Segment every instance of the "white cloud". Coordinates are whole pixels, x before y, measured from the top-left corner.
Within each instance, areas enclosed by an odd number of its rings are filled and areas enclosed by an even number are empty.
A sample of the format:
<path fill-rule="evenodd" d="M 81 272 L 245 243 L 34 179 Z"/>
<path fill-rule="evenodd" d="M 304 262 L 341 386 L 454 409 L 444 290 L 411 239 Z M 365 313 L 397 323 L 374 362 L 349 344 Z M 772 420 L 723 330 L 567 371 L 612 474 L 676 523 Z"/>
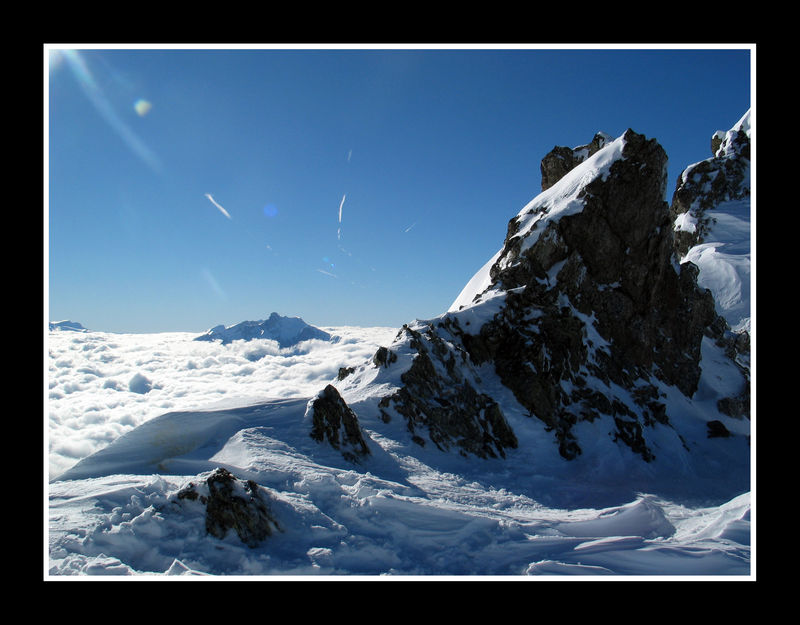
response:
<path fill-rule="evenodd" d="M 371 358 L 378 346 L 391 343 L 397 328 L 324 328 L 326 332 L 343 337 L 338 342 L 308 341 L 295 348 L 281 349 L 274 340 L 236 341 L 225 346 L 217 342 L 194 341 L 195 333 L 132 334 L 51 332 L 48 338 L 49 361 L 48 434 L 50 475 L 54 477 L 72 466 L 79 460 L 103 448 L 119 436 L 150 419 L 168 412 L 212 406 L 223 402 L 252 403 L 266 398 L 311 397 L 337 376 L 339 367 L 361 363 Z M 133 392 L 127 384 L 138 373 L 153 383 L 146 395 Z"/>

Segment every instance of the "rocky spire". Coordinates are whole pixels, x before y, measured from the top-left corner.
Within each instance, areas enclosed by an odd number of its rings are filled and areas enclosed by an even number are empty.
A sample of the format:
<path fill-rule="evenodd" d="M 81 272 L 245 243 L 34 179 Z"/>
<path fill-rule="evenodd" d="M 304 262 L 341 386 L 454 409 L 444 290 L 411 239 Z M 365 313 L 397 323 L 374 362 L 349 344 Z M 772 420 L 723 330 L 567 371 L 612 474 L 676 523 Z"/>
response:
<path fill-rule="evenodd" d="M 695 393 L 700 375 L 700 350 L 704 329 L 716 319 L 711 294 L 696 287 L 696 268 L 690 264 L 677 267 L 672 259 L 673 245 L 668 206 L 664 200 L 667 156 L 657 142 L 629 130 L 606 149 L 618 151 L 606 166 L 599 161 L 578 174 L 581 182 L 562 177 L 563 188 L 535 202 L 511 220 L 503 249 L 490 272 L 492 282 L 487 292 L 505 292 L 504 307 L 475 334 L 462 334 L 462 339 L 473 362 L 492 362 L 504 385 L 511 389 L 518 402 L 554 430 L 563 457 L 574 458 L 581 450 L 571 431 L 576 422 L 595 419 L 601 413 L 613 416 L 617 426 L 615 436 L 649 460 L 652 456 L 641 433 L 645 424 L 668 420 L 665 403 L 660 402 L 656 379 L 678 388 L 688 397 Z M 612 388 L 625 389 L 628 393 L 614 392 Z"/>
<path fill-rule="evenodd" d="M 650 430 L 659 426 L 672 427 L 665 391 L 672 388 L 689 400 L 697 390 L 701 374 L 701 348 L 706 332 L 718 321 L 712 293 L 697 286 L 697 266 L 675 261 L 671 213 L 665 200 L 667 155 L 657 142 L 630 130 L 613 142 L 598 134 L 592 144 L 561 169 L 542 163 L 548 174 L 547 188 L 510 220 L 503 247 L 464 291 L 450 311 L 434 319 L 404 326 L 390 350 L 370 365 L 345 379 L 344 385 L 369 384 L 396 371 L 396 391 L 381 394 L 378 404 L 382 421 L 404 421 L 414 443 L 485 457 L 501 457 L 520 444 L 504 413 L 510 395 L 529 417 L 545 423 L 564 459 L 575 459 L 583 452 L 575 425 L 597 421 L 610 430 L 595 432 L 629 448 L 648 462 L 656 457 L 648 439 Z M 482 380 L 489 369 L 505 390 Z M 681 445 L 680 433 L 674 433 L 675 444 Z M 554 163 L 552 151 L 544 160 Z"/>
<path fill-rule="evenodd" d="M 749 293 L 750 265 L 750 144 L 750 110 L 728 132 L 718 131 L 712 136 L 711 145 L 712 157 L 691 165 L 683 171 L 677 182 L 670 209 L 670 218 L 674 232 L 674 250 L 682 263 L 692 260 L 699 264 L 701 281 L 715 291 L 717 306 L 722 315 L 710 329 L 710 334 L 737 364 L 748 381 L 744 388 L 734 396 L 722 398 L 718 403 L 720 411 L 729 416 L 750 418 L 750 321 L 749 296 L 742 297 L 742 292 Z M 739 241 L 731 240 L 730 232 L 742 231 Z M 706 278 L 706 274 L 725 278 Z M 721 236 L 717 229 L 721 224 L 723 232 Z"/>
<path fill-rule="evenodd" d="M 675 232 L 674 238 L 676 251 L 680 257 L 684 257 L 690 248 L 704 241 L 714 220 L 713 210 L 723 202 L 750 198 L 750 111 L 728 132 L 716 131 L 712 137 L 711 145 L 713 156 L 687 167 L 678 179 L 670 210 Z"/>
<path fill-rule="evenodd" d="M 602 148 L 611 138 L 607 134 L 600 132 L 595 135 L 590 143 L 572 148 L 561 146 L 555 146 L 541 161 L 540 168 L 542 179 L 541 186 L 543 191 L 551 187 L 568 172 Z"/>

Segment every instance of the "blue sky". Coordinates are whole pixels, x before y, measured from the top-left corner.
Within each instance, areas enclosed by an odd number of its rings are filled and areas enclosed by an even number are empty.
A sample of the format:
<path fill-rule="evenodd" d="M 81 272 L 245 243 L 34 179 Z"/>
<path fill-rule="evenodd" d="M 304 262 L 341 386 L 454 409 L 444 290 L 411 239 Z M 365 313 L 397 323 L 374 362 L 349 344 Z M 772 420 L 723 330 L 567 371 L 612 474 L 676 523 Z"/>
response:
<path fill-rule="evenodd" d="M 300 317 L 315 325 L 396 325 L 444 313 L 471 276 L 502 246 L 508 221 L 541 190 L 540 159 L 557 144 L 572 147 L 589 142 L 598 130 L 618 137 L 628 128 L 659 140 L 670 158 L 667 201 L 684 166 L 709 157 L 713 131 L 730 129 L 751 106 L 751 48 L 597 49 L 413 49 L 79 48 L 47 48 L 47 303 L 49 320 L 76 320 L 91 329 L 112 332 L 203 331 L 215 325 L 267 318 L 271 312 Z"/>

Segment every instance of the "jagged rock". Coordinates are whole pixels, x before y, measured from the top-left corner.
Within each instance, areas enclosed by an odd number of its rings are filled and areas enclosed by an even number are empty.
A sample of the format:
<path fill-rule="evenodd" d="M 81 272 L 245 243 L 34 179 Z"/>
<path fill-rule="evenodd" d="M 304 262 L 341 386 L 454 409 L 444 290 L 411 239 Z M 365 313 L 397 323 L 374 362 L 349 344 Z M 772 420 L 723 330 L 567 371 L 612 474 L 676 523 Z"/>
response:
<path fill-rule="evenodd" d="M 696 258 L 695 251 L 711 247 L 717 256 L 717 248 L 725 256 L 730 244 L 715 243 L 714 228 L 724 206 L 746 205 L 750 195 L 750 112 L 748 111 L 730 131 L 717 131 L 712 138 L 712 157 L 687 167 L 678 180 L 670 208 L 670 215 L 674 231 L 674 248 L 678 258 Z M 721 316 L 708 328 L 707 333 L 741 369 L 745 380 L 742 391 L 736 395 L 719 400 L 717 405 L 721 413 L 738 418 L 749 418 L 750 404 L 750 389 L 749 378 L 750 354 L 749 311 L 739 310 L 737 298 L 726 292 L 721 310 L 736 327 L 732 330 L 727 320 Z M 746 256 L 741 255 L 722 269 L 712 265 L 712 274 L 721 275 L 735 274 L 741 282 L 749 281 L 749 245 Z M 715 287 L 720 290 L 731 288 L 726 285 Z M 741 268 L 746 261 L 746 274 Z"/>
<path fill-rule="evenodd" d="M 191 482 L 176 494 L 177 500 L 200 501 L 206 508 L 206 516 L 205 525 L 207 533 L 220 539 L 224 539 L 230 529 L 234 530 L 240 539 L 251 548 L 256 547 L 280 528 L 270 509 L 267 499 L 260 486 L 251 480 L 240 480 L 224 468 L 218 468 L 199 486 Z"/>
<path fill-rule="evenodd" d="M 743 393 L 737 396 L 723 398 L 717 401 L 717 405 L 720 412 L 728 416 L 736 418 L 750 418 L 750 390 L 748 385 Z"/>
<path fill-rule="evenodd" d="M 568 151 L 555 149 L 542 168 L 550 186 L 510 220 L 502 249 L 470 281 L 446 314 L 402 328 L 391 348 L 380 348 L 372 360 L 384 380 L 396 387 L 377 401 L 382 421 L 404 420 L 413 442 L 484 458 L 504 456 L 520 444 L 503 412 L 507 388 L 517 402 L 510 409 L 542 422 L 564 460 L 574 460 L 583 453 L 578 424 L 597 423 L 596 437 L 617 442 L 650 463 L 657 458 L 649 441 L 652 428 L 674 428 L 669 411 L 678 404 L 668 400 L 667 386 L 691 399 L 700 384 L 701 347 L 710 335 L 717 342 L 726 338 L 726 321 L 718 317 L 712 292 L 698 286 L 698 267 L 690 262 L 676 262 L 670 207 L 666 201 L 667 155 L 657 141 L 629 130 L 610 143 L 603 134 L 592 144 Z M 674 443 L 688 451 L 687 441 L 676 430 Z M 399 355 L 397 365 L 387 369 L 393 354 Z M 491 370 L 491 383 L 480 380 Z"/>
<path fill-rule="evenodd" d="M 604 133 L 597 133 L 589 144 L 571 148 L 560 146 L 556 146 L 542 159 L 540 167 L 542 179 L 541 186 L 543 191 L 551 187 L 567 173 L 579 164 L 591 156 L 604 146 L 610 137 Z"/>
<path fill-rule="evenodd" d="M 309 405 L 308 411 L 312 420 L 311 438 L 319 442 L 327 441 L 331 446 L 340 451 L 347 460 L 357 462 L 371 453 L 362 435 L 361 428 L 356 415 L 344 401 L 335 387 L 328 384 Z"/>
<path fill-rule="evenodd" d="M 416 351 L 411 367 L 400 377 L 404 385 L 396 392 L 384 398 L 380 404 L 383 420 L 388 422 L 391 418 L 387 411 L 391 408 L 404 417 L 413 441 L 424 446 L 426 437 L 439 449 L 447 450 L 455 446 L 462 455 L 473 454 L 483 458 L 505 456 L 504 448 L 516 448 L 518 443 L 499 406 L 491 397 L 476 390 L 464 373 L 467 367 L 466 354 L 444 341 L 433 326 L 428 325 L 425 334 L 406 325 L 403 329 L 410 341 L 410 347 Z"/>
<path fill-rule="evenodd" d="M 377 367 L 387 367 L 392 363 L 396 362 L 397 358 L 396 354 L 382 345 L 376 352 L 373 357 L 373 364 Z"/>
<path fill-rule="evenodd" d="M 716 438 L 721 437 L 726 438 L 732 435 L 730 432 L 721 421 L 717 420 L 713 420 L 707 423 L 707 434 L 708 438 Z"/>
<path fill-rule="evenodd" d="M 338 381 L 342 381 L 347 377 L 355 372 L 355 367 L 340 367 L 338 372 L 337 379 Z"/>
<path fill-rule="evenodd" d="M 689 166 L 678 179 L 671 203 L 671 221 L 675 225 L 674 246 L 680 258 L 684 257 L 690 248 L 704 241 L 713 222 L 713 208 L 726 201 L 750 197 L 749 171 L 750 163 L 750 139 L 745 129 L 750 117 L 746 116 L 738 125 L 726 133 L 719 131 L 712 138 L 713 157 Z"/>
<path fill-rule="evenodd" d="M 652 376 L 678 388 L 689 397 L 695 392 L 700 376 L 700 348 L 705 329 L 716 317 L 712 295 L 696 285 L 696 267 L 687 262 L 677 272 L 672 261 L 672 238 L 668 206 L 664 199 L 667 155 L 656 141 L 628 130 L 624 135 L 623 157 L 612 164 L 607 177 L 596 177 L 581 191 L 582 210 L 553 221 L 544 218 L 536 244 L 523 250 L 519 216 L 512 221 L 504 248 L 491 271 L 493 286 L 507 292 L 504 308 L 476 334 L 464 336 L 466 348 L 474 362 L 491 361 L 504 384 L 513 391 L 518 401 L 556 433 L 562 456 L 573 459 L 581 450 L 570 434 L 575 421 L 595 418 L 598 413 L 613 415 L 617 424 L 616 436 L 647 460 L 653 457 L 640 437 L 638 420 L 667 422 L 664 405 L 655 399 L 639 400 L 632 406 L 600 400 L 601 391 L 566 391 L 588 378 L 629 389 L 642 385 L 653 394 Z"/>

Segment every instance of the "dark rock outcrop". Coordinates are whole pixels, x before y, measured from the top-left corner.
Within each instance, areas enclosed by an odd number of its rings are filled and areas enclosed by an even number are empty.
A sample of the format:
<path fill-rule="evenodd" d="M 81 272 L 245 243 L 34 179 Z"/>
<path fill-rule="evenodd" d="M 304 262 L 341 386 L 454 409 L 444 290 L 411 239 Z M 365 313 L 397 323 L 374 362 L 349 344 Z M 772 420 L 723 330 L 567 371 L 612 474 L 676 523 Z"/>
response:
<path fill-rule="evenodd" d="M 370 454 L 369 449 L 363 436 L 356 414 L 348 406 L 334 386 L 329 385 L 309 404 L 309 409 L 312 425 L 310 437 L 318 442 L 327 441 L 331 446 L 340 451 L 347 460 L 357 462 Z"/>
<path fill-rule="evenodd" d="M 338 372 L 337 379 L 338 381 L 342 381 L 347 377 L 355 372 L 355 367 L 340 367 Z"/>
<path fill-rule="evenodd" d="M 609 139 L 608 135 L 601 133 L 597 133 L 590 143 L 573 148 L 561 146 L 556 146 L 542 159 L 540 167 L 542 180 L 541 185 L 543 191 L 551 187 L 567 173 L 579 164 L 591 156 L 604 146 Z"/>
<path fill-rule="evenodd" d="M 574 425 L 604 416 L 613 426 L 610 437 L 650 462 L 656 457 L 648 442 L 648 428 L 671 425 L 667 405 L 659 387 L 666 383 L 690 398 L 699 386 L 702 338 L 718 318 L 711 293 L 697 286 L 697 266 L 675 263 L 670 209 L 665 199 L 667 155 L 657 142 L 629 130 L 615 144 L 621 155 L 604 164 L 605 172 L 587 169 L 570 211 L 562 211 L 554 204 L 533 203 L 510 222 L 504 245 L 489 273 L 492 282 L 482 293 L 494 293 L 484 302 L 478 293 L 466 311 L 452 311 L 417 329 L 404 327 L 406 344 L 415 352 L 411 367 L 401 376 L 402 388 L 380 401 L 383 420 L 392 419 L 389 408 L 405 418 L 414 441 L 423 444 L 426 436 L 438 447 L 484 457 L 503 456 L 505 449 L 517 447 L 517 439 L 496 401 L 482 390 L 476 367 L 489 365 L 529 415 L 542 421 L 554 437 L 562 458 L 573 459 L 583 452 Z M 583 158 L 556 148 L 543 162 L 547 188 L 605 146 L 605 136 L 597 135 L 592 143 L 574 151 Z M 478 326 L 466 327 L 466 316 L 476 311 L 484 320 L 492 306 L 498 309 Z M 546 202 L 560 202 L 559 197 L 542 196 Z"/>
<path fill-rule="evenodd" d="M 372 360 L 374 365 L 377 367 L 387 367 L 392 363 L 396 362 L 397 358 L 396 354 L 384 346 L 380 346 L 374 355 Z"/>
<path fill-rule="evenodd" d="M 606 177 L 596 177 L 582 189 L 583 210 L 556 220 L 541 219 L 537 243 L 522 252 L 517 223 L 520 215 L 511 222 L 503 251 L 492 269 L 493 286 L 507 292 L 504 308 L 476 334 L 461 337 L 473 362 L 492 362 L 499 377 L 526 409 L 555 432 L 562 457 L 574 458 L 581 450 L 571 431 L 575 422 L 595 419 L 600 413 L 612 416 L 617 427 L 613 435 L 649 461 L 653 456 L 642 437 L 642 425 L 669 421 L 653 379 L 675 386 L 689 397 L 696 391 L 700 375 L 700 346 L 706 328 L 716 319 L 713 296 L 696 284 L 696 267 L 688 263 L 675 270 L 670 215 L 664 198 L 667 156 L 658 143 L 628 129 L 621 158 L 613 163 Z M 630 391 L 633 401 L 611 390 L 612 385 Z"/>
<path fill-rule="evenodd" d="M 750 117 L 749 112 L 728 132 L 717 131 L 712 137 L 711 146 L 712 157 L 687 167 L 677 181 L 670 208 L 670 217 L 674 232 L 674 250 L 679 259 L 685 258 L 693 247 L 705 243 L 716 222 L 715 209 L 727 202 L 738 200 L 749 200 L 751 191 L 750 184 L 750 158 L 751 146 L 749 132 Z M 744 388 L 739 394 L 718 400 L 718 408 L 722 414 L 738 418 L 750 418 L 750 336 L 746 329 L 738 329 L 734 333 L 724 318 L 720 317 L 707 329 L 707 335 L 713 338 L 739 366 L 745 379 Z"/>
<path fill-rule="evenodd" d="M 388 394 L 358 393 L 375 397 L 380 421 L 404 423 L 413 443 L 482 458 L 505 457 L 520 446 L 520 415 L 541 421 L 563 459 L 574 460 L 584 453 L 587 442 L 594 449 L 612 442 L 631 451 L 645 462 L 653 462 L 668 438 L 683 455 L 691 446 L 675 427 L 672 410 L 685 410 L 674 398 L 677 392 L 690 401 L 700 386 L 702 353 L 712 336 L 719 346 L 714 358 L 731 358 L 725 321 L 717 313 L 713 293 L 698 286 L 698 266 L 677 260 L 673 235 L 674 217 L 666 200 L 667 155 L 657 141 L 630 130 L 614 141 L 599 133 L 590 144 L 573 149 L 557 148 L 542 161 L 544 191 L 509 221 L 505 242 L 491 264 L 476 274 L 448 312 L 431 320 L 404 325 L 391 347 L 378 349 L 370 367 L 341 384 L 347 393 L 365 383 L 393 386 Z M 339 395 L 327 390 L 336 409 L 321 409 L 315 420 L 315 438 L 337 440 L 324 426 L 346 411 Z M 744 398 L 729 398 L 709 420 L 747 410 Z M 726 364 L 726 372 L 741 373 L 744 386 L 747 372 Z M 710 433 L 716 438 L 723 432 L 716 424 Z"/>
<path fill-rule="evenodd" d="M 715 133 L 712 143 L 713 157 L 699 162 L 687 167 L 677 181 L 670 209 L 672 223 L 682 223 L 686 225 L 675 229 L 674 240 L 675 249 L 679 257 L 684 257 L 691 247 L 704 241 L 714 218 L 713 208 L 726 201 L 750 197 L 750 139 L 744 128 L 735 128 L 726 133 Z"/>
<path fill-rule="evenodd" d="M 205 525 L 207 533 L 220 539 L 224 539 L 230 530 L 234 530 L 243 543 L 252 548 L 256 547 L 280 528 L 270 509 L 267 498 L 260 486 L 251 480 L 240 480 L 224 468 L 218 468 L 199 486 L 191 482 L 176 494 L 176 500 L 198 501 L 206 507 Z"/>
<path fill-rule="evenodd" d="M 432 325 L 428 325 L 425 333 L 406 326 L 402 330 L 407 336 L 411 348 L 416 351 L 411 367 L 401 375 L 402 387 L 394 394 L 384 397 L 379 404 L 383 420 L 387 423 L 391 418 L 390 409 L 403 416 L 414 442 L 424 446 L 427 438 L 443 451 L 455 447 L 462 455 L 473 454 L 482 458 L 505 456 L 504 448 L 517 448 L 517 440 L 495 400 L 483 393 L 478 392 L 469 381 L 469 365 L 465 351 L 446 342 Z"/>

